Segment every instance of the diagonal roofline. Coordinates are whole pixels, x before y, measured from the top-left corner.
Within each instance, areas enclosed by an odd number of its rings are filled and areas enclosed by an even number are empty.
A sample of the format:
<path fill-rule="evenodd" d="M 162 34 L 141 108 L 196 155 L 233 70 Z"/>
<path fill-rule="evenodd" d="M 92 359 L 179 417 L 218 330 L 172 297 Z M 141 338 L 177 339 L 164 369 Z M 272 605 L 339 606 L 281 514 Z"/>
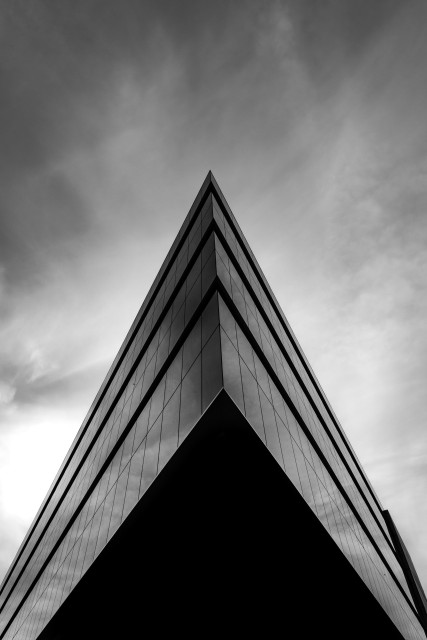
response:
<path fill-rule="evenodd" d="M 148 311 L 169 270 L 169 266 L 173 264 L 175 258 L 192 227 L 207 197 L 211 194 L 215 197 L 226 218 L 233 230 L 262 287 L 276 312 L 277 316 L 298 354 L 300 359 L 332 420 L 343 442 L 361 473 L 367 487 L 381 510 L 382 508 L 368 481 L 364 472 L 345 436 L 315 376 L 307 362 L 303 353 L 253 253 L 216 180 L 212 170 L 209 170 L 181 226 L 177 235 L 124 340 L 86 416 L 73 441 L 67 454 L 50 487 L 48 492 L 37 513 L 28 532 L 20 546 L 14 559 L 0 586 L 1 595 L 18 561 L 31 539 L 35 529 L 58 486 L 94 416 L 127 352 L 135 334 Z"/>
<path fill-rule="evenodd" d="M 213 189 L 212 193 L 217 199 L 227 220 L 232 228 L 246 257 L 251 265 L 264 291 L 273 307 L 280 322 L 295 350 L 307 374 L 335 427 L 344 445 L 363 478 L 366 487 L 381 512 L 383 508 L 365 472 L 324 392 L 295 335 L 261 268 L 246 239 L 220 187 L 211 170 L 210 169 L 205 179 L 206 189 L 210 183 Z"/>
<path fill-rule="evenodd" d="M 31 539 L 35 529 L 47 507 L 74 455 L 78 446 L 87 430 L 109 387 L 126 354 L 134 334 L 151 306 L 152 302 L 166 275 L 168 265 L 173 263 L 173 254 L 177 253 L 191 228 L 211 190 L 213 185 L 217 184 L 211 170 L 209 170 L 180 228 L 176 237 L 140 307 L 112 363 L 109 368 L 87 413 L 74 438 L 64 459 L 51 484 L 43 501 L 35 515 L 30 526 L 15 555 L 13 560 L 0 584 L 0 597 L 21 556 Z"/>

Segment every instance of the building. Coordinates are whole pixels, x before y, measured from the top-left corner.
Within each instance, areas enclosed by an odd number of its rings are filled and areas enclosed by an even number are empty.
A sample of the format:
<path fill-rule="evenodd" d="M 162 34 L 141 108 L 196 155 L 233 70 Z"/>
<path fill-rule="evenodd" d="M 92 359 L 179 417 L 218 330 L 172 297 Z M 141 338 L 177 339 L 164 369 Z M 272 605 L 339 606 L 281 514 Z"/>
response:
<path fill-rule="evenodd" d="M 213 633 L 229 636 L 287 634 L 291 637 L 425 638 L 427 602 L 409 556 L 388 512 L 384 511 L 324 395 L 213 176 L 209 173 L 187 216 L 44 501 L 0 588 L 0 638 L 45 639 L 143 637 L 149 632 L 204 636 Z"/>

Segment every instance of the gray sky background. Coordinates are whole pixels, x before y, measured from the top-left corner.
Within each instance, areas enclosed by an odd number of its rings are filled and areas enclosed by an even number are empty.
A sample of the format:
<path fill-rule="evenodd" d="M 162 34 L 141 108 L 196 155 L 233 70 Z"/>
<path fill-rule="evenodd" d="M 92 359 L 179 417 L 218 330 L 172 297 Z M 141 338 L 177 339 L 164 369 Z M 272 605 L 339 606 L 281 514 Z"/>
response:
<path fill-rule="evenodd" d="M 0 580 L 9 565 L 208 170 L 212 169 L 315 371 L 385 507 L 390 510 L 427 588 L 427 318 L 427 5 L 424 1 L 359 0 L 220 1 L 2 0 L 0 14 Z"/>

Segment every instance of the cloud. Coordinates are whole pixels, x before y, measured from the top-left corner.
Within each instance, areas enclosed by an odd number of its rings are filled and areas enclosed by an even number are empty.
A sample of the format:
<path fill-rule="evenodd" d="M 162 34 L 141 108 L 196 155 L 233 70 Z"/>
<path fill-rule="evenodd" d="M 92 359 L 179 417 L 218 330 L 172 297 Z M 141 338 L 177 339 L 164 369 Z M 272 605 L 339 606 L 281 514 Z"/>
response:
<path fill-rule="evenodd" d="M 11 403 L 16 393 L 16 389 L 11 385 L 0 381 L 0 405 L 7 405 Z"/>

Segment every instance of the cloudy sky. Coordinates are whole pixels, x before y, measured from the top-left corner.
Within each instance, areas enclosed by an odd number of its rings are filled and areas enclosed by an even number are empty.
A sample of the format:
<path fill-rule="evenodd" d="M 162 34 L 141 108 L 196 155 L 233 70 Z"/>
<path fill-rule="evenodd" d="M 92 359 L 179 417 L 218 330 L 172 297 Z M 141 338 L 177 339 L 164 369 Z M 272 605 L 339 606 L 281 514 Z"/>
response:
<path fill-rule="evenodd" d="M 383 503 L 394 518 L 427 588 L 427 107 L 427 4 L 421 0 L 354 0 L 222 1 L 2 0 L 0 16 L 0 580 L 9 565 L 208 170 L 212 169 L 313 367 Z"/>

